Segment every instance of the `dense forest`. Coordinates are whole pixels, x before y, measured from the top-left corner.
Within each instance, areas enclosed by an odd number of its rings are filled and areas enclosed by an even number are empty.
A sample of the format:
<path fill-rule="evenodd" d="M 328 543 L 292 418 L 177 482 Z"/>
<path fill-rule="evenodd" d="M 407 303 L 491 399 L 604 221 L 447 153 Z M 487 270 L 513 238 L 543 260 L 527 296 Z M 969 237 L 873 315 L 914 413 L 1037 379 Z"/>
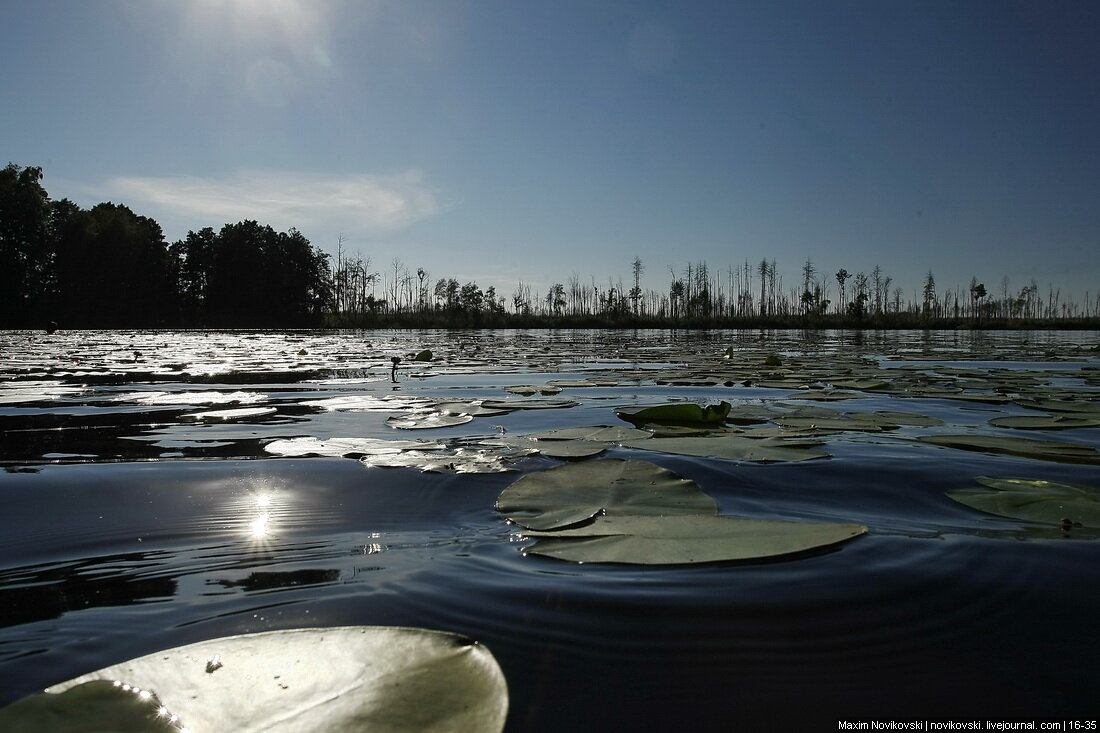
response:
<path fill-rule="evenodd" d="M 626 280 L 584 281 L 576 274 L 541 293 L 522 281 L 507 295 L 447 276 L 434 279 L 424 268 L 411 269 L 398 259 L 378 272 L 369 258 L 346 253 L 341 240 L 335 257 L 328 256 L 297 231 L 279 232 L 252 220 L 189 232 L 183 240 L 168 244 L 158 223 L 119 204 L 102 203 L 85 210 L 67 199 L 51 200 L 41 184 L 42 168 L 9 165 L 0 172 L 0 328 L 42 328 L 54 323 L 63 328 L 167 327 L 427 327 L 431 326 L 876 327 L 1098 327 L 1100 292 L 1075 303 L 1050 284 L 1042 291 L 1034 280 L 1015 291 L 1004 277 L 992 290 L 973 277 L 968 285 L 939 288 L 930 270 L 918 291 L 907 293 L 877 264 L 868 271 L 822 273 L 807 259 L 795 279 L 786 283 L 774 260 L 747 261 L 720 271 L 704 262 L 690 263 L 680 272 L 669 269 L 667 291 L 641 287 L 645 264 L 635 257 Z"/>

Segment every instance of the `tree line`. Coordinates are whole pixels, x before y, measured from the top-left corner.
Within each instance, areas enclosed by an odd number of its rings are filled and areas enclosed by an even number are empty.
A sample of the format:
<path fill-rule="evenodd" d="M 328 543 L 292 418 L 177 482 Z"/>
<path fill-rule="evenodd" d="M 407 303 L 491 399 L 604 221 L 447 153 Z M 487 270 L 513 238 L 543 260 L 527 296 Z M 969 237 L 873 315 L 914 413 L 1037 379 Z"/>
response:
<path fill-rule="evenodd" d="M 1033 279 L 1017 291 L 1003 278 L 997 295 L 974 277 L 968 286 L 938 287 L 930 270 L 920 289 L 907 294 L 878 264 L 866 272 L 823 272 L 808 258 L 795 278 L 786 284 L 775 260 L 748 261 L 720 270 L 703 261 L 668 271 L 667 288 L 643 287 L 644 262 L 635 256 L 626 279 L 584 280 L 576 273 L 542 292 L 521 280 L 508 295 L 451 277 L 437 277 L 394 258 L 388 267 L 375 271 L 371 259 L 347 253 L 341 236 L 335 257 L 326 255 L 295 229 L 282 233 L 252 220 L 189 231 L 184 239 L 168 244 L 158 223 L 115 203 L 102 203 L 85 210 L 66 199 L 52 201 L 41 184 L 42 169 L 9 164 L 0 174 L 0 328 L 36 328 L 54 322 L 65 328 L 157 327 L 603 326 L 953 327 L 961 326 L 1096 325 L 1100 295 L 1077 304 L 1049 285 L 1044 293 Z"/>

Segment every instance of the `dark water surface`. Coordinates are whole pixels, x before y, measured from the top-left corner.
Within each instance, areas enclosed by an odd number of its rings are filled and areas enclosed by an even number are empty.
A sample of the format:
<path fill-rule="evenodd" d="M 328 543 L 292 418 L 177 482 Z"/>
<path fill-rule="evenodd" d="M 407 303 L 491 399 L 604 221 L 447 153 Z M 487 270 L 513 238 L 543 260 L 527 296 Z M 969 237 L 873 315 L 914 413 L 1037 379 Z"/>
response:
<path fill-rule="evenodd" d="M 1100 446 L 1100 428 L 1012 430 L 988 425 L 994 416 L 1047 414 L 1018 404 L 1041 395 L 1097 406 L 1099 366 L 1096 333 L 606 332 L 218 332 L 0 333 L 0 704 L 85 672 L 166 648 L 231 634 L 309 626 L 400 625 L 463 632 L 487 644 L 505 672 L 511 698 L 508 730 L 836 730 L 837 719 L 1050 716 L 1092 719 L 1098 712 L 1093 669 L 1100 654 L 1100 544 L 1088 529 L 1066 531 L 979 512 L 945 497 L 946 490 L 974 486 L 975 476 L 1028 477 L 1100 485 L 1100 466 L 939 447 L 911 439 L 939 433 L 977 433 Z M 613 409 L 673 400 L 866 412 L 890 409 L 938 417 L 947 425 L 825 436 L 825 460 L 761 464 L 611 447 L 604 456 L 649 460 L 697 482 L 728 515 L 865 524 L 870 534 L 831 549 L 782 561 L 668 566 L 577 564 L 520 553 L 527 541 L 493 509 L 497 495 L 519 476 L 562 464 L 545 456 L 508 457 L 510 472 L 474 474 L 371 467 L 349 457 L 278 455 L 265 448 L 275 440 L 313 437 L 460 440 L 469 448 L 484 439 L 562 427 L 620 423 Z M 597 377 L 607 380 L 596 386 L 562 388 L 575 407 L 519 410 L 442 429 L 394 430 L 385 419 L 411 412 L 400 400 L 517 399 L 502 387 Z M 756 386 L 753 381 L 803 378 L 811 389 L 886 372 L 895 386 L 943 389 L 945 394 L 861 389 L 842 402 L 797 402 L 800 389 Z M 390 381 L 390 357 L 432 348 L 434 362 L 402 362 L 396 387 Z M 338 397 L 373 397 L 353 410 L 310 404 Z M 272 407 L 262 414 L 194 417 L 198 412 Z M 767 354 L 781 358 L 785 376 L 761 365 Z M 712 384 L 670 384 L 722 371 Z"/>

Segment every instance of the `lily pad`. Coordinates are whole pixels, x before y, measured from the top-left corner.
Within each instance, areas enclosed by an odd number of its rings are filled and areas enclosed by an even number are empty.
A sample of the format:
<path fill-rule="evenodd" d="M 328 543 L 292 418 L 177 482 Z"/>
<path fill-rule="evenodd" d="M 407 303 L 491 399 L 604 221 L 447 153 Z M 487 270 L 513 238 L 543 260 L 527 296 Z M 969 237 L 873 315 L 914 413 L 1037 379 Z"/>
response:
<path fill-rule="evenodd" d="M 716 514 L 716 502 L 693 482 L 647 461 L 615 459 L 603 459 L 559 466 L 549 470 L 523 476 L 503 491 L 495 507 L 510 520 L 528 529 L 543 530 L 567 527 L 590 519 L 598 514 L 665 517 L 675 515 Z"/>
<path fill-rule="evenodd" d="M 207 411 L 183 415 L 182 418 L 187 418 L 201 420 L 232 420 L 263 416 L 273 414 L 278 411 L 276 407 L 253 407 L 251 408 L 241 408 Z"/>
<path fill-rule="evenodd" d="M 623 447 L 663 452 L 672 454 L 760 462 L 796 462 L 829 457 L 828 453 L 810 450 L 811 446 L 821 445 L 820 441 L 791 441 L 778 438 L 756 439 L 733 435 L 674 438 L 657 438 L 641 441 L 623 441 Z"/>
<path fill-rule="evenodd" d="M 1073 483 L 1021 478 L 999 477 L 978 477 L 977 481 L 987 488 L 959 489 L 946 492 L 949 497 L 972 508 L 1001 516 L 1060 525 L 1068 519 L 1071 524 L 1100 529 L 1100 487 Z"/>
<path fill-rule="evenodd" d="M 413 356 L 412 358 L 414 361 L 425 362 L 429 362 L 433 359 L 433 355 L 432 351 L 428 350 L 422 350 Z"/>
<path fill-rule="evenodd" d="M 500 445 L 541 454 L 549 458 L 576 459 L 593 457 L 606 451 L 609 443 L 583 440 L 537 440 L 529 436 L 515 436 L 486 441 L 482 441 L 482 445 Z"/>
<path fill-rule="evenodd" d="M 547 398 L 543 399 L 534 398 L 530 399 L 488 400 L 482 402 L 483 407 L 490 409 L 511 410 L 534 409 L 554 409 L 572 407 L 580 404 L 575 401 L 563 398 Z"/>
<path fill-rule="evenodd" d="M 476 417 L 497 416 L 507 414 L 511 410 L 501 409 L 491 409 L 487 408 L 479 401 L 470 401 L 468 402 L 442 402 L 434 405 L 434 409 L 440 412 L 452 414 L 464 414 Z"/>
<path fill-rule="evenodd" d="M 438 412 L 431 412 L 427 413 L 415 413 L 401 417 L 394 416 L 387 419 L 386 424 L 393 428 L 400 429 L 428 429 L 449 427 L 467 423 L 473 420 L 473 416 L 466 414 L 454 414 Z"/>
<path fill-rule="evenodd" d="M 26 697 L 0 710 L 0 729 L 12 733 L 36 733 L 41 730 L 62 733 L 81 733 L 92 730 L 109 730 L 115 733 L 180 733 L 179 718 L 167 710 L 153 693 L 113 681 L 101 679 L 82 683 L 57 694 L 40 693 Z"/>
<path fill-rule="evenodd" d="M 619 426 L 600 426 L 589 426 L 560 429 L 529 434 L 528 437 L 542 441 L 547 440 L 582 440 L 602 442 L 618 442 L 624 440 L 651 438 L 651 434 L 643 430 Z"/>
<path fill-rule="evenodd" d="M 359 460 L 365 465 L 373 467 L 396 468 L 416 468 L 426 473 L 452 472 L 457 473 L 476 473 L 480 474 L 505 472 L 512 469 L 505 463 L 504 457 L 493 451 L 472 450 L 461 448 L 451 453 L 429 453 L 418 450 L 413 450 L 395 453 L 367 455 Z"/>
<path fill-rule="evenodd" d="M 730 403 L 724 401 L 716 405 L 708 405 L 704 407 L 691 403 L 682 403 L 661 405 L 633 410 L 617 410 L 616 415 L 625 421 L 638 425 L 650 423 L 667 424 L 706 424 L 723 425 L 731 408 Z"/>
<path fill-rule="evenodd" d="M 91 680 L 115 681 L 157 694 L 164 707 L 192 731 L 348 731 L 352 730 L 423 731 L 502 731 L 507 711 L 507 688 L 502 672 L 488 649 L 467 637 L 439 631 L 392 627 L 340 627 L 275 631 L 221 638 L 165 650 L 93 672 L 57 685 L 0 711 L 0 728 L 7 730 L 85 731 L 111 729 L 110 721 L 88 721 L 86 709 L 78 704 L 58 715 L 52 698 Z"/>
<path fill-rule="evenodd" d="M 435 450 L 444 448 L 444 444 L 425 441 L 409 441 L 366 438 L 333 438 L 321 440 L 312 436 L 271 441 L 264 446 L 265 452 L 288 457 L 297 457 L 311 455 L 325 456 L 370 455 L 395 454 L 407 450 Z"/>
<path fill-rule="evenodd" d="M 1021 438 L 984 435 L 962 434 L 960 435 L 943 435 L 919 436 L 915 439 L 920 441 L 959 449 L 1000 453 L 1044 460 L 1073 463 L 1100 464 L 1100 454 L 1093 447 L 1079 444 L 1051 441 L 1044 441 Z"/>
<path fill-rule="evenodd" d="M 551 385 L 518 385 L 503 388 L 509 393 L 526 396 L 532 396 L 538 394 L 549 396 L 556 395 L 562 391 L 562 387 Z"/>
<path fill-rule="evenodd" d="M 999 427 L 1028 430 L 1058 430 L 1080 428 L 1090 428 L 1100 426 L 1100 419 L 1075 415 L 1064 414 L 1043 416 L 1035 415 L 1023 415 L 999 417 L 989 420 L 990 424 Z"/>
<path fill-rule="evenodd" d="M 848 418 L 878 421 L 897 426 L 906 426 L 929 427 L 941 426 L 945 424 L 943 420 L 922 414 L 916 413 L 893 411 L 876 411 L 872 413 L 862 413 L 858 412 L 846 413 Z"/>
<path fill-rule="evenodd" d="M 576 562 L 591 562 L 649 564 L 681 564 L 773 558 L 805 552 L 844 542 L 867 532 L 867 527 L 851 524 L 817 523 L 697 515 L 693 516 L 599 516 L 592 523 L 581 527 L 550 532 L 524 532 L 538 541 L 524 552 Z"/>

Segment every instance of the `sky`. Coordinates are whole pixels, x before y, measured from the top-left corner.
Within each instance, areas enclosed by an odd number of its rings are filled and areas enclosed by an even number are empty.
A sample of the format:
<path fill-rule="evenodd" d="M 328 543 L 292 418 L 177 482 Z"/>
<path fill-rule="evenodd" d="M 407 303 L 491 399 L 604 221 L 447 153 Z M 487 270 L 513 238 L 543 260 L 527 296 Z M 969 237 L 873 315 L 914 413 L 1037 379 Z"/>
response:
<path fill-rule="evenodd" d="M 977 0 L 576 1 L 170 0 L 0 0 L 0 162 L 43 167 L 46 191 L 86 206 L 112 200 L 160 222 L 170 243 L 197 229 L 252 218 L 282 231 L 294 226 L 325 251 L 358 253 L 385 272 L 397 257 L 408 267 L 510 293 L 521 279 L 539 292 L 577 273 L 583 281 L 629 280 L 634 257 L 643 259 L 645 286 L 666 291 L 673 271 L 703 260 L 715 271 L 772 258 L 791 286 L 808 258 L 825 275 L 882 268 L 911 299 L 930 269 L 941 289 L 977 278 L 999 297 L 1004 277 L 1016 292 L 1032 278 L 1078 296 L 1100 286 L 1100 2 Z"/>

